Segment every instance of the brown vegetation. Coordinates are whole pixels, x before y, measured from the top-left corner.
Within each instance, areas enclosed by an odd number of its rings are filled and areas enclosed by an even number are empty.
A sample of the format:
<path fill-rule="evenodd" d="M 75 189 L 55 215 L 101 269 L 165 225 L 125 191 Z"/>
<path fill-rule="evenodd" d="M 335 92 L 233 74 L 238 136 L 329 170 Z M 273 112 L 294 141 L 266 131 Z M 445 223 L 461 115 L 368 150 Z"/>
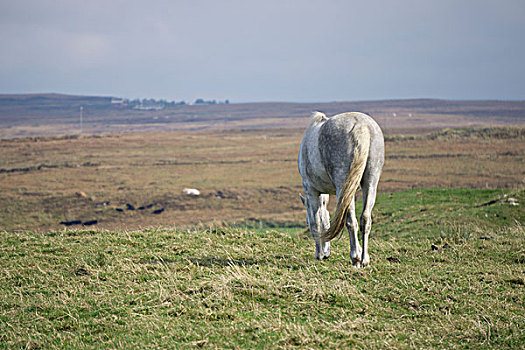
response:
<path fill-rule="evenodd" d="M 110 228 L 130 228 L 192 224 L 241 220 L 263 220 L 301 225 L 304 220 L 304 212 L 297 195 L 302 189 L 296 163 L 296 157 L 303 130 L 296 129 L 248 131 L 136 133 L 69 138 L 57 137 L 4 140 L 0 144 L 0 229 L 13 230 L 27 229 L 38 230 L 61 228 L 60 222 L 80 221 L 84 223 L 98 220 L 97 227 Z M 418 187 L 443 186 L 485 188 L 510 188 L 522 185 L 524 178 L 523 170 L 525 147 L 522 129 L 508 133 L 494 132 L 497 136 L 481 137 L 482 133 L 459 137 L 434 136 L 406 138 L 400 137 L 388 139 L 386 143 L 386 165 L 379 189 L 383 193 Z M 181 192 L 184 187 L 198 188 L 202 194 L 198 197 L 190 197 Z"/>

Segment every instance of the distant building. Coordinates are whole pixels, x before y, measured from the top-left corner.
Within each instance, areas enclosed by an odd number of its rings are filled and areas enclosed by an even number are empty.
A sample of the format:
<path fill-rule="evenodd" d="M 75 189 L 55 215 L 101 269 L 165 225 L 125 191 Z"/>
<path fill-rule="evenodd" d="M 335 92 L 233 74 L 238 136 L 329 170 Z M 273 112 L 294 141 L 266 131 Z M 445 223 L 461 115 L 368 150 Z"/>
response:
<path fill-rule="evenodd" d="M 163 105 L 152 105 L 146 106 L 142 104 L 141 104 L 133 107 L 134 110 L 149 111 L 156 111 L 164 109 L 165 106 Z"/>
<path fill-rule="evenodd" d="M 126 108 L 127 106 L 127 104 L 124 99 L 120 98 L 112 98 L 111 101 L 111 106 L 115 108 Z"/>

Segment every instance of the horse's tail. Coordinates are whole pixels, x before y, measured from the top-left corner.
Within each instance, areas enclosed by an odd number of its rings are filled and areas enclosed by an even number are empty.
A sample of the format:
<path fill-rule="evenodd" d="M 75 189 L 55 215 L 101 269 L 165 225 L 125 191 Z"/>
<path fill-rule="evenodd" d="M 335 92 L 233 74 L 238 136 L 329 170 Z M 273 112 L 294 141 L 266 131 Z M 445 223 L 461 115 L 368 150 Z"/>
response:
<path fill-rule="evenodd" d="M 370 131 L 367 125 L 363 124 L 357 124 L 352 130 L 349 135 L 353 145 L 353 158 L 342 189 L 339 194 L 338 202 L 336 208 L 335 213 L 330 223 L 330 228 L 321 235 L 324 240 L 331 240 L 339 235 L 345 227 L 348 211 L 360 183 L 365 170 L 369 152 L 370 144 Z"/>

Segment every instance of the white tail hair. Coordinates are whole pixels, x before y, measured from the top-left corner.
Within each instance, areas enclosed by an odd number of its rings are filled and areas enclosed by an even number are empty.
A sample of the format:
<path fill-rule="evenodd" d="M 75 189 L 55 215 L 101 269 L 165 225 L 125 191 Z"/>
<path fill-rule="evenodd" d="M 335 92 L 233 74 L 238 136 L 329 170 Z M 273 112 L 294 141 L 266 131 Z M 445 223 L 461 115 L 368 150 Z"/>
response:
<path fill-rule="evenodd" d="M 345 226 L 349 208 L 360 183 L 365 170 L 369 152 L 371 135 L 368 126 L 363 124 L 359 124 L 354 127 L 349 135 L 352 141 L 353 147 L 353 158 L 345 180 L 345 183 L 339 196 L 335 213 L 330 223 L 330 228 L 322 234 L 323 239 L 327 240 L 331 240 L 339 235 Z"/>

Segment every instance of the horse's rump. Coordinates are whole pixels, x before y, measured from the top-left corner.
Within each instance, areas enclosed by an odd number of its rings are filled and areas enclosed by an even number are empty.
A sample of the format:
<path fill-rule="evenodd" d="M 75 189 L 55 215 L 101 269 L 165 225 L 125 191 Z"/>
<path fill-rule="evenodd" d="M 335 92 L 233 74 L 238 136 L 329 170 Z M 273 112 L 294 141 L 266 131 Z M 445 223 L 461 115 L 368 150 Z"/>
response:
<path fill-rule="evenodd" d="M 353 147 L 353 155 L 351 163 L 346 176 L 344 184 L 338 196 L 338 201 L 335 213 L 330 223 L 330 228 L 321 234 L 324 240 L 331 240 L 339 235 L 345 227 L 346 219 L 351 204 L 360 183 L 365 170 L 369 152 L 371 136 L 369 126 L 363 123 L 357 122 L 348 134 L 348 136 Z"/>

